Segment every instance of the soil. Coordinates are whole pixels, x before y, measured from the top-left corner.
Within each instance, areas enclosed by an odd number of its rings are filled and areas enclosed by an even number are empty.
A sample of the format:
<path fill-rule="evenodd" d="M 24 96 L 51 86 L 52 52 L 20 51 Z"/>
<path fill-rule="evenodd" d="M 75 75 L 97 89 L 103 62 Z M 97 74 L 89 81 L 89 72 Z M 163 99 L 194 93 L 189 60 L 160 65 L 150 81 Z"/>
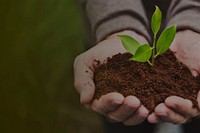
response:
<path fill-rule="evenodd" d="M 179 62 L 177 60 L 174 55 L 171 51 L 167 51 L 167 52 L 160 56 L 156 58 L 155 63 L 153 67 L 146 63 L 142 63 L 129 60 L 129 58 L 133 56 L 129 53 L 119 54 L 115 55 L 111 58 L 107 58 L 107 63 L 99 64 L 95 71 L 94 76 L 94 80 L 96 87 L 95 98 L 99 99 L 101 96 L 111 92 L 116 92 L 120 93 L 125 96 L 133 95 L 140 99 L 141 103 L 151 112 L 153 111 L 156 105 L 165 101 L 166 98 L 174 95 L 179 96 L 192 101 L 195 107 L 197 107 L 197 102 L 196 100 L 197 94 L 200 88 L 200 77 L 193 77 L 189 70 L 186 66 Z"/>

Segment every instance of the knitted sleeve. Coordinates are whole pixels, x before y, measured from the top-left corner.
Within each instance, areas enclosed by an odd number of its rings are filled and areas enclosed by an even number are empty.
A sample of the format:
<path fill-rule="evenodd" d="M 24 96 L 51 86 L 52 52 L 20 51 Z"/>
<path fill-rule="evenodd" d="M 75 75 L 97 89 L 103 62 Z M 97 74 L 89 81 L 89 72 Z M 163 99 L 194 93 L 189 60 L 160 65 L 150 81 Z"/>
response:
<path fill-rule="evenodd" d="M 102 40 L 110 34 L 124 30 L 133 30 L 138 33 L 150 40 L 150 38 L 149 34 L 147 30 L 148 25 L 148 21 L 142 4 L 141 0 L 78 0 L 80 1 L 89 22 L 90 28 L 94 37 L 95 37 L 96 42 L 98 42 Z"/>
<path fill-rule="evenodd" d="M 179 30 L 190 29 L 199 33 L 200 33 L 200 0 L 172 0 L 168 13 L 167 20 L 167 25 L 169 26 L 175 24 L 177 24 L 177 30 Z"/>

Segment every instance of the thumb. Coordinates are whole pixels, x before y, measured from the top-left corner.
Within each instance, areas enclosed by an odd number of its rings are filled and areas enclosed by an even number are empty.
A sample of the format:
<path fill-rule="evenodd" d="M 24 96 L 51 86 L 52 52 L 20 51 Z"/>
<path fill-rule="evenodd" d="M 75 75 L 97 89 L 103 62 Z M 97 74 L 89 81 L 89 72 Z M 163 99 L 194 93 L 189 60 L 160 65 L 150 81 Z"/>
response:
<path fill-rule="evenodd" d="M 88 104 L 90 104 L 93 99 L 93 98 L 95 91 L 95 85 L 93 81 L 93 72 L 87 64 L 85 60 L 89 60 L 88 58 L 84 59 L 86 58 L 82 55 L 80 55 L 75 59 L 74 64 L 74 86 L 78 93 L 80 93 L 80 102 L 85 105 Z"/>
<path fill-rule="evenodd" d="M 197 95 L 198 108 L 200 111 L 200 90 Z"/>
<path fill-rule="evenodd" d="M 198 76 L 198 72 L 195 70 L 190 70 L 192 74 L 194 77 Z"/>
<path fill-rule="evenodd" d="M 81 87 L 80 98 L 80 102 L 83 104 L 89 104 L 93 99 L 95 91 L 95 87 L 94 83 L 90 78 L 89 81 L 88 79 L 86 83 L 83 83 L 85 84 Z"/>

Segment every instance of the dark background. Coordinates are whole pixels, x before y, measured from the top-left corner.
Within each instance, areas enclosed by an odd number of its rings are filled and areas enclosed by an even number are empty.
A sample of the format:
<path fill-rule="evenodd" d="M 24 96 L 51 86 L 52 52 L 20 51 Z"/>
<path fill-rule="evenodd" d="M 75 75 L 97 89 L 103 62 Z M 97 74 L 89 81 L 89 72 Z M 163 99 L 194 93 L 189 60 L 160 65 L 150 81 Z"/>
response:
<path fill-rule="evenodd" d="M 73 61 L 76 56 L 85 50 L 85 45 L 83 26 L 81 22 L 80 13 L 77 7 L 76 0 L 0 0 L 0 133 L 95 133 L 102 133 L 102 129 L 99 118 L 96 114 L 85 109 L 79 102 L 79 96 L 75 91 L 73 87 Z M 149 0 L 145 5 L 149 13 L 153 13 L 154 5 Z M 162 2 L 167 2 L 163 0 Z"/>
<path fill-rule="evenodd" d="M 75 0 L 0 0 L 0 133 L 95 133 L 101 133 L 101 128 L 99 120 L 95 114 L 85 110 L 79 103 L 79 96 L 75 91 L 73 87 L 73 70 L 72 66 L 74 58 L 80 53 L 84 51 L 84 42 L 81 22 L 79 12 Z"/>

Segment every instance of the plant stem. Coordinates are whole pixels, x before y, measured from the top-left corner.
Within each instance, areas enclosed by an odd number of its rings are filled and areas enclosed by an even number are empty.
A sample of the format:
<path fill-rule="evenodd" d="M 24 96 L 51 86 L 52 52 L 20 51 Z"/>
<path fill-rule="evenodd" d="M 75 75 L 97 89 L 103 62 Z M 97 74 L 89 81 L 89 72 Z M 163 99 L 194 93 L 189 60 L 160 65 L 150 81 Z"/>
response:
<path fill-rule="evenodd" d="M 152 62 L 151 63 L 153 67 L 155 60 L 156 44 L 156 34 L 154 34 L 153 42 L 152 55 Z"/>
<path fill-rule="evenodd" d="M 148 62 L 150 66 L 154 66 L 153 65 L 148 59 L 147 63 Z"/>

